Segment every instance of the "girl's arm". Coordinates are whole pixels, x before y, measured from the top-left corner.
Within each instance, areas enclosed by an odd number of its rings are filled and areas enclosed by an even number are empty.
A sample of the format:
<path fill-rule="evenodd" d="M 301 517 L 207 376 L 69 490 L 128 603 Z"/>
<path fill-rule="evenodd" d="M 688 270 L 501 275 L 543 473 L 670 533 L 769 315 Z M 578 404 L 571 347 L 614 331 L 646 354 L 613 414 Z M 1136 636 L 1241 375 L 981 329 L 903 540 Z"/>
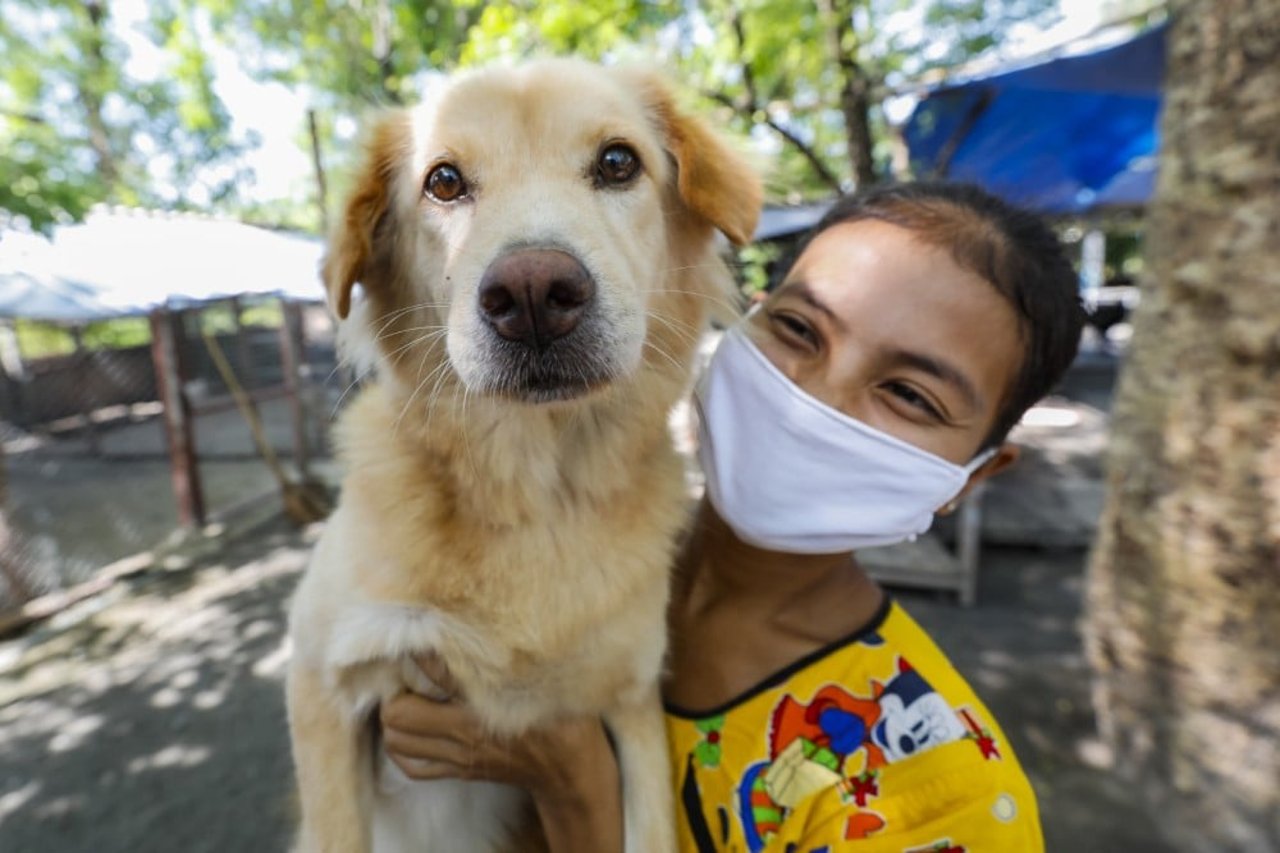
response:
<path fill-rule="evenodd" d="M 623 850 L 623 824 L 619 767 L 602 722 L 597 718 L 578 718 L 530 731 L 515 739 L 498 738 L 489 733 L 466 705 L 454 698 L 439 701 L 404 692 L 380 708 L 383 747 L 396 765 L 411 778 L 421 780 L 447 778 L 494 781 L 519 787 L 530 793 L 552 853 L 606 853 Z M 453 694 L 448 676 L 436 659 L 426 658 L 419 664 L 444 694 Z"/>

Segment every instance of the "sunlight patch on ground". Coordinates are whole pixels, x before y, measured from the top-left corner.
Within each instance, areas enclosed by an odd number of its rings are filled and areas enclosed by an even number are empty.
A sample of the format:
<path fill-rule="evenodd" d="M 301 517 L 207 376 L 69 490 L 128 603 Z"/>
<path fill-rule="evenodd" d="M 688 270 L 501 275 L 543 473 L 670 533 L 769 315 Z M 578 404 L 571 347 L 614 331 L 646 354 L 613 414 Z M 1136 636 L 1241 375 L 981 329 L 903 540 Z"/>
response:
<path fill-rule="evenodd" d="M 101 715 L 93 714 L 76 718 L 59 727 L 58 733 L 48 742 L 48 750 L 52 753 L 66 752 L 80 747 L 91 735 L 99 730 L 106 721 Z"/>
<path fill-rule="evenodd" d="M 1020 423 L 1023 426 L 1035 428 L 1069 428 L 1078 425 L 1082 419 L 1079 413 L 1073 409 L 1044 405 L 1033 407 L 1025 413 Z"/>
<path fill-rule="evenodd" d="M 1106 744 L 1096 737 L 1078 739 L 1076 746 L 1076 754 L 1085 765 L 1099 769 L 1111 769 L 1113 765 L 1113 755 L 1111 750 Z"/>
<path fill-rule="evenodd" d="M 63 796 L 44 803 L 35 809 L 35 814 L 42 819 L 58 818 L 73 813 L 82 807 L 84 798 L 80 796 Z"/>
<path fill-rule="evenodd" d="M 290 638 L 286 635 L 278 647 L 255 662 L 252 668 L 254 675 L 263 678 L 275 679 L 283 675 L 285 668 L 290 660 L 292 651 Z"/>
<path fill-rule="evenodd" d="M 211 748 L 201 745 L 172 744 L 150 755 L 137 757 L 130 761 L 127 767 L 128 772 L 135 774 L 156 769 L 179 767 L 192 767 L 207 761 L 211 754 Z"/>
<path fill-rule="evenodd" d="M 165 709 L 174 707 L 182 703 L 184 699 L 183 695 L 181 691 L 171 687 L 165 687 L 154 693 L 150 701 L 150 705 L 155 708 L 160 709 Z"/>
<path fill-rule="evenodd" d="M 226 691 L 223 687 L 216 689 L 208 689 L 201 691 L 193 696 L 191 704 L 195 707 L 202 710 L 209 710 L 222 704 L 226 697 Z"/>
<path fill-rule="evenodd" d="M 38 793 L 41 787 L 39 782 L 32 780 L 23 787 L 0 796 L 0 824 L 9 815 L 18 811 Z"/>

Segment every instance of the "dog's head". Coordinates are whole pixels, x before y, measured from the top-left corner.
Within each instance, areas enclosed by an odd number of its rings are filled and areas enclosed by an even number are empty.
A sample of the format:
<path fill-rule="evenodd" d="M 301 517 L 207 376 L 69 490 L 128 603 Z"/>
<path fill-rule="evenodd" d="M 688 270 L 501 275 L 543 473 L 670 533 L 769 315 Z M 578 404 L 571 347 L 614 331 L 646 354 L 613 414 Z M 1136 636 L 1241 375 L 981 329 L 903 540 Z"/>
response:
<path fill-rule="evenodd" d="M 571 400 L 637 373 L 647 362 L 688 348 L 724 277 L 712 254 L 715 228 L 739 244 L 749 240 L 759 212 L 761 189 L 754 172 L 705 125 L 679 110 L 661 79 L 649 72 L 556 60 L 467 74 L 450 82 L 421 108 L 385 114 L 370 130 L 365 158 L 326 256 L 324 275 L 331 305 L 341 319 L 353 311 L 353 287 L 361 284 L 360 321 L 377 346 L 377 360 L 408 388 L 428 387 L 424 399 L 445 382 L 459 383 L 468 393 L 532 403 Z M 666 344 L 653 340 L 665 323 Z"/>

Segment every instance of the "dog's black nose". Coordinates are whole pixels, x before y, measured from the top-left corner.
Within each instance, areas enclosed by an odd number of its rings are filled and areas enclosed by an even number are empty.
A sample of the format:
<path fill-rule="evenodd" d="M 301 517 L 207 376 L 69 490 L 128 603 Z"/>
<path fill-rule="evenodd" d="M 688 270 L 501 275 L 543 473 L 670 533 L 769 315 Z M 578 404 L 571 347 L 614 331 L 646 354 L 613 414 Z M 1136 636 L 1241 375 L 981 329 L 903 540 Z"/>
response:
<path fill-rule="evenodd" d="M 563 251 L 548 249 L 521 249 L 504 255 L 493 262 L 484 273 L 479 288 L 479 307 L 484 318 L 501 337 L 541 350 L 553 341 L 570 333 L 578 324 L 595 294 L 595 282 L 578 260 Z"/>

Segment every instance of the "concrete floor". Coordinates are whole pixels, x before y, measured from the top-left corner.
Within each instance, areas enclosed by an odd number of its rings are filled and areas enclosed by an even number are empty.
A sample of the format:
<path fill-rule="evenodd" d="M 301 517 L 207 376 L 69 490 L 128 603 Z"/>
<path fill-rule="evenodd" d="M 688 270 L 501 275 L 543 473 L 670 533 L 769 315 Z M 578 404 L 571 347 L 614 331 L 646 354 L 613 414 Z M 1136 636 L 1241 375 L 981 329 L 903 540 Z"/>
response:
<path fill-rule="evenodd" d="M 295 532 L 279 521 L 201 555 L 127 582 L 0 648 L 0 851 L 282 851 L 289 833 L 289 771 L 279 679 L 288 653 L 283 644 L 284 606 L 317 531 Z M 964 610 L 949 595 L 896 591 L 908 610 L 930 631 L 1000 719 L 1037 791 L 1050 852 L 1155 853 L 1166 849 L 1096 738 L 1080 634 L 1082 576 L 1102 497 L 1101 472 L 1113 364 L 1069 376 L 1061 398 L 1018 434 L 1028 448 L 1024 464 L 995 482 L 987 497 L 977 604 Z M 154 421 L 105 442 L 116 457 L 95 461 L 64 447 L 9 457 L 14 517 L 33 540 L 55 543 L 53 556 L 82 572 L 164 537 L 174 520 L 164 460 L 142 458 L 132 451 L 159 435 Z M 223 434 L 222 459 L 206 468 L 211 503 L 216 506 L 271 485 L 261 465 L 237 451 L 230 421 L 207 435 Z M 288 443 L 274 415 L 276 441 Z"/>
<path fill-rule="evenodd" d="M 280 678 L 289 653 L 284 641 L 285 605 L 318 531 L 295 531 L 279 522 L 127 582 L 21 637 L 0 646 L 0 849 L 7 851 L 141 853 L 284 850 L 290 830 L 290 775 Z M 960 609 L 948 597 L 896 592 L 906 608 L 930 631 L 1000 720 L 1038 794 L 1048 849 L 1057 853 L 1157 853 L 1164 850 L 1150 818 L 1137 807 L 1131 790 L 1111 772 L 1106 751 L 1096 740 L 1079 630 L 1083 550 L 994 548 L 986 553 L 978 605 Z"/>

